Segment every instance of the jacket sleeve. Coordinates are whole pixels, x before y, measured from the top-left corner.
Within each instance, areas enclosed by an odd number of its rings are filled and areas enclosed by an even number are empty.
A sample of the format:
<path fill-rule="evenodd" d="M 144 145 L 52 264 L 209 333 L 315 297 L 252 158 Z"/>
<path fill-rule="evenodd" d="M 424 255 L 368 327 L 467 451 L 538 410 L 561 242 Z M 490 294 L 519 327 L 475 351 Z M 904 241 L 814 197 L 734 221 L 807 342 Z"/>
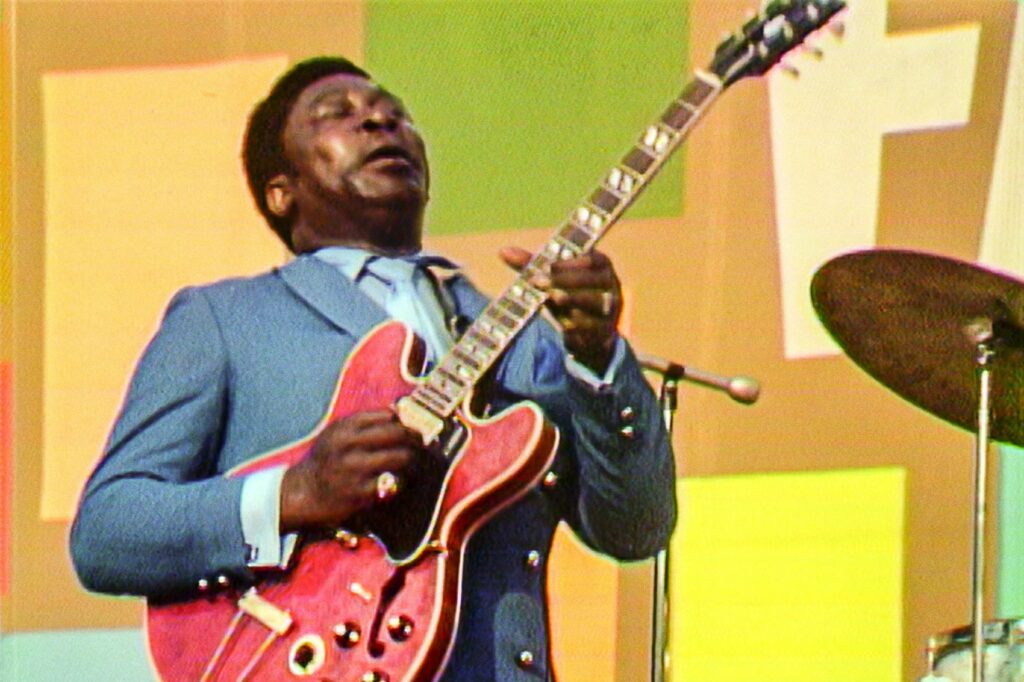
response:
<path fill-rule="evenodd" d="M 558 501 L 564 518 L 588 547 L 623 561 L 648 558 L 667 545 L 676 522 L 675 471 L 672 448 L 658 403 L 629 345 L 612 383 L 599 391 L 565 371 L 565 352 L 559 335 L 542 319 L 530 325 L 520 343 L 501 369 L 503 383 L 515 392 L 535 399 L 559 428 L 562 441 L 556 467 L 560 477 Z"/>
<path fill-rule="evenodd" d="M 222 338 L 208 301 L 201 290 L 185 289 L 172 300 L 160 328 L 139 361 L 102 458 L 85 487 L 70 535 L 73 564 L 84 586 L 94 591 L 155 596 L 194 590 L 199 579 L 218 575 L 249 578 L 239 512 L 242 479 L 229 479 L 219 475 L 218 454 L 224 428 L 223 416 L 228 400 L 229 365 Z"/>

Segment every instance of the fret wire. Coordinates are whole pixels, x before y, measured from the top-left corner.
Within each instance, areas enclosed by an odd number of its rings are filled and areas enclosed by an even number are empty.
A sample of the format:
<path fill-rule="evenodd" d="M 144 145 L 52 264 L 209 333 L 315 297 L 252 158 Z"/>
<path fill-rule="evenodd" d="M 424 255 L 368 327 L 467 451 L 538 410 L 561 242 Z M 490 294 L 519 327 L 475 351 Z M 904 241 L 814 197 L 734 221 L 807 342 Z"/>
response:
<path fill-rule="evenodd" d="M 547 296 L 546 293 L 535 287 L 524 278 L 520 277 L 508 290 L 518 297 L 518 300 L 534 312 L 542 305 Z"/>
<path fill-rule="evenodd" d="M 613 212 L 619 208 L 621 202 L 616 204 L 613 210 L 606 210 L 594 204 L 582 202 L 573 216 L 578 224 L 582 221 L 588 231 L 598 236 L 600 235 L 610 222 L 609 218 Z"/>
<path fill-rule="evenodd" d="M 436 395 L 432 395 L 430 391 L 439 392 L 439 389 L 433 386 L 428 378 L 426 382 L 419 384 L 410 396 L 418 405 L 439 416 L 447 416 L 447 412 L 449 408 L 447 395 L 441 395 L 441 401 Z"/>
<path fill-rule="evenodd" d="M 710 95 L 717 89 L 715 85 L 706 81 L 707 75 L 697 71 L 697 78 L 690 82 L 684 89 L 678 99 L 698 109 Z"/>
<path fill-rule="evenodd" d="M 471 388 L 473 384 L 480 376 L 483 372 L 477 372 L 473 370 L 467 365 L 453 355 L 449 355 L 448 361 L 444 366 L 444 373 L 454 378 L 462 383 L 462 387 L 454 392 L 455 395 L 460 395 L 465 391 Z"/>
<path fill-rule="evenodd" d="M 589 203 L 602 211 L 606 214 L 615 209 L 621 201 L 622 196 L 619 194 L 602 185 L 595 190 L 589 197 Z"/>
<path fill-rule="evenodd" d="M 574 256 L 582 253 L 582 248 L 578 245 L 564 237 L 560 234 L 555 237 L 554 241 L 560 246 L 559 257 L 564 258 L 567 251 Z"/>
<path fill-rule="evenodd" d="M 570 223 L 567 228 L 562 230 L 562 234 L 566 235 L 566 239 L 579 246 L 583 250 L 587 250 L 591 242 L 595 240 L 595 235 L 584 227 L 576 223 Z"/>
<path fill-rule="evenodd" d="M 468 346 L 465 344 L 460 344 L 461 352 L 467 353 L 477 364 L 479 366 L 486 366 L 494 359 L 494 352 L 478 346 Z"/>
<path fill-rule="evenodd" d="M 451 359 L 448 364 L 449 370 L 453 372 L 468 384 L 474 382 L 482 373 L 475 372 L 470 365 L 461 361 L 457 359 Z M 450 356 L 450 358 L 454 358 L 454 356 Z"/>
<path fill-rule="evenodd" d="M 475 371 L 480 371 L 480 365 L 477 361 L 462 350 L 461 346 L 457 345 L 451 351 L 451 356 L 456 358 L 471 369 Z"/>
<path fill-rule="evenodd" d="M 530 311 L 525 307 L 507 295 L 498 299 L 497 302 L 507 310 L 517 317 L 522 318 Z"/>
<path fill-rule="evenodd" d="M 638 145 L 635 145 L 631 151 L 623 158 L 623 164 L 631 170 L 642 176 L 646 174 L 647 170 L 651 168 L 657 158 Z"/>
<path fill-rule="evenodd" d="M 677 135 L 676 131 L 658 122 L 656 122 L 648 127 L 641 142 L 645 148 L 651 150 L 657 158 L 663 158 L 672 149 L 672 145 Z"/>
<path fill-rule="evenodd" d="M 486 345 L 481 343 L 477 343 L 475 339 L 464 338 L 460 345 L 465 351 L 485 362 L 491 361 L 499 349 L 492 339 L 489 339 L 490 344 Z"/>
<path fill-rule="evenodd" d="M 614 196 L 620 201 L 628 196 L 628 192 L 622 189 L 617 185 L 621 184 L 623 178 L 628 174 L 624 172 L 623 167 L 617 166 L 602 180 L 602 188 Z M 612 175 L 615 170 L 620 172 L 616 175 Z M 613 181 L 619 184 L 611 184 L 613 183 L 612 177 L 617 178 Z M 627 175 L 632 178 L 632 172 Z"/>
<path fill-rule="evenodd" d="M 451 400 L 452 396 L 434 377 L 432 372 L 428 380 L 419 385 L 421 386 L 429 399 L 442 406 Z"/>
<path fill-rule="evenodd" d="M 445 365 L 439 365 L 435 371 L 442 376 L 443 380 L 455 384 L 459 389 L 467 388 L 464 379 L 451 372 Z"/>
<path fill-rule="evenodd" d="M 471 326 L 464 336 L 463 339 L 471 339 L 479 343 L 490 351 L 494 351 L 498 349 L 498 344 L 481 330 Z"/>
<path fill-rule="evenodd" d="M 662 115 L 661 121 L 678 133 L 684 130 L 689 122 L 695 118 L 696 110 L 686 102 L 674 101 L 666 110 Z"/>
<path fill-rule="evenodd" d="M 618 170 L 629 177 L 635 182 L 639 182 L 643 179 L 643 175 L 639 173 L 634 169 L 628 166 L 620 164 L 611 170 Z M 628 190 L 626 193 L 629 194 Z"/>
<path fill-rule="evenodd" d="M 484 313 L 491 321 L 496 323 L 496 326 L 507 335 L 515 329 L 516 325 L 515 319 L 503 313 L 492 305 L 487 308 Z"/>
<path fill-rule="evenodd" d="M 593 228 L 584 221 L 579 220 L 574 214 L 574 217 L 562 225 L 557 234 L 567 239 L 569 235 L 577 232 L 582 233 L 589 239 L 597 236 Z"/>

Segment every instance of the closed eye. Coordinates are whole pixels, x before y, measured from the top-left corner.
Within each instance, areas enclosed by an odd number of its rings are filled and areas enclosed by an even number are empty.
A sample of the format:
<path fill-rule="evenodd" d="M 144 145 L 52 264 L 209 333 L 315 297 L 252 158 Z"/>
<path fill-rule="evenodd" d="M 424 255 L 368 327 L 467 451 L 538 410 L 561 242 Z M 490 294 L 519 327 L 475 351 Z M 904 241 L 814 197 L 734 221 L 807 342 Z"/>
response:
<path fill-rule="evenodd" d="M 332 104 L 330 105 L 324 105 L 317 107 L 313 115 L 317 119 L 341 119 L 352 115 L 354 108 L 350 105 Z"/>

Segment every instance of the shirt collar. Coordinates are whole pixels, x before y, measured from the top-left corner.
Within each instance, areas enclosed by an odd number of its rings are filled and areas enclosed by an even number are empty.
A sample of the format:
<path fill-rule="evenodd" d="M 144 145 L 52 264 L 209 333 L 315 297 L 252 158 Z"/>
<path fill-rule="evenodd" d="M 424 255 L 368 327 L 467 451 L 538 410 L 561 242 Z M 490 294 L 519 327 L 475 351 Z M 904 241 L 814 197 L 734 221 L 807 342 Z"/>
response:
<path fill-rule="evenodd" d="M 366 273 L 366 266 L 369 261 L 380 256 L 359 248 L 338 246 L 327 246 L 314 252 L 313 256 L 337 268 L 353 282 L 357 282 Z M 450 260 L 434 252 L 422 250 L 414 254 L 403 256 L 402 259 L 413 261 L 420 265 L 428 267 L 439 267 L 445 270 L 458 270 L 459 266 Z"/>

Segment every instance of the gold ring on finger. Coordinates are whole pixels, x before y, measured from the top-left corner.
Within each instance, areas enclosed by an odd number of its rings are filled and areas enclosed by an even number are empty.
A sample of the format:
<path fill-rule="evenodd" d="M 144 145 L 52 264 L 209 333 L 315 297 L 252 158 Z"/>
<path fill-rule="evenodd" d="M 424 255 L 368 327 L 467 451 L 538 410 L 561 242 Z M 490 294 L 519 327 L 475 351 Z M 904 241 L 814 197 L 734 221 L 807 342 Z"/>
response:
<path fill-rule="evenodd" d="M 399 487 L 398 480 L 395 474 L 389 471 L 384 471 L 377 476 L 376 481 L 376 496 L 379 500 L 384 501 L 393 497 L 398 493 Z"/>

